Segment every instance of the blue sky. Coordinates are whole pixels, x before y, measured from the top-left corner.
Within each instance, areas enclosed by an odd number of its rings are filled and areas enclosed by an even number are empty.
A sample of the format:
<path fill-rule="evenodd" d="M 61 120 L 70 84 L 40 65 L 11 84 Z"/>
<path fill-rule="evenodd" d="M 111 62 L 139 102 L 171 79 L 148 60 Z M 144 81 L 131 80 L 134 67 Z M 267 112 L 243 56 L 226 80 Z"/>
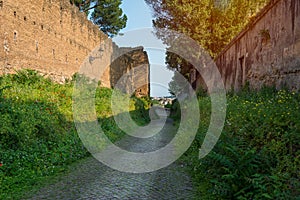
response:
<path fill-rule="evenodd" d="M 124 33 L 124 36 L 119 36 L 112 39 L 120 46 L 144 46 L 144 47 L 148 54 L 150 63 L 150 80 L 151 84 L 150 95 L 153 96 L 168 96 L 168 84 L 171 79 L 174 73 L 166 69 L 165 62 L 165 46 L 156 38 L 154 34 L 151 34 L 152 28 L 152 18 L 151 11 L 147 4 L 142 0 L 123 0 L 121 8 L 128 18 L 127 25 L 125 29 L 121 30 L 121 33 Z"/>

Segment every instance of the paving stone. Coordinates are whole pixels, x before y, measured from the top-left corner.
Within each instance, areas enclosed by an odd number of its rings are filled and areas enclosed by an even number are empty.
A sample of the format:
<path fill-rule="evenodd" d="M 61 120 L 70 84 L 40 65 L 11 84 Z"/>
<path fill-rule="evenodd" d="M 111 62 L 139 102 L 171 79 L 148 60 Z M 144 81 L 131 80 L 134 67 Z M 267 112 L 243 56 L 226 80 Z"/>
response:
<path fill-rule="evenodd" d="M 137 174 L 131 173 L 126 173 L 114 170 L 108 167 L 92 157 L 90 157 L 77 164 L 71 172 L 63 177 L 57 182 L 42 189 L 29 199 L 35 200 L 42 199 L 55 199 L 72 200 L 77 199 L 102 200 L 123 200 L 172 199 L 196 199 L 194 195 L 191 180 L 189 176 L 182 165 L 177 162 L 175 162 L 167 167 L 153 172 Z M 174 136 L 175 127 L 172 125 L 172 121 L 168 119 L 166 125 L 160 133 L 150 138 L 144 139 L 140 139 L 129 136 L 118 142 L 118 146 L 131 151 L 142 152 L 152 151 L 160 148 L 166 145 Z"/>

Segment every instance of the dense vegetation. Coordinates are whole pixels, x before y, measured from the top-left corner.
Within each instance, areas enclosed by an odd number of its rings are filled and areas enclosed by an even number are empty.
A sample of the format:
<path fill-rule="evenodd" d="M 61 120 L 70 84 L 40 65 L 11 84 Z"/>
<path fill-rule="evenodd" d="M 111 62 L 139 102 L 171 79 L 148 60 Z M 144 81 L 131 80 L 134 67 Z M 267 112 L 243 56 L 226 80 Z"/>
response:
<path fill-rule="evenodd" d="M 199 196 L 203 199 L 293 199 L 300 199 L 300 178 L 299 174 L 300 158 L 300 94 L 283 90 L 277 91 L 270 88 L 264 88 L 258 92 L 253 92 L 246 89 L 238 94 L 229 94 L 227 99 L 228 103 L 227 114 L 225 126 L 220 139 L 210 154 L 203 159 L 197 160 L 199 149 L 205 136 L 210 119 L 210 98 L 204 95 L 199 96 L 199 103 L 201 114 L 201 123 L 195 140 L 193 144 L 186 154 L 182 157 L 182 161 L 187 164 L 192 175 Z M 174 116 L 178 119 L 180 116 L 175 112 Z"/>
<path fill-rule="evenodd" d="M 0 199 L 19 199 L 23 192 L 36 187 L 48 177 L 67 170 L 69 164 L 89 155 L 78 136 L 72 118 L 72 100 L 73 84 L 71 81 L 63 85 L 57 84 L 40 76 L 37 72 L 29 70 L 20 71 L 13 75 L 7 75 L 0 77 L 0 176 Z M 125 133 L 118 129 L 111 117 L 110 100 L 112 90 L 105 88 L 98 88 L 96 92 L 96 110 L 98 119 L 107 136 L 113 141 L 120 139 Z M 148 102 L 133 98 L 130 103 L 133 119 L 139 123 L 144 124 L 148 122 L 149 118 L 145 109 Z"/>

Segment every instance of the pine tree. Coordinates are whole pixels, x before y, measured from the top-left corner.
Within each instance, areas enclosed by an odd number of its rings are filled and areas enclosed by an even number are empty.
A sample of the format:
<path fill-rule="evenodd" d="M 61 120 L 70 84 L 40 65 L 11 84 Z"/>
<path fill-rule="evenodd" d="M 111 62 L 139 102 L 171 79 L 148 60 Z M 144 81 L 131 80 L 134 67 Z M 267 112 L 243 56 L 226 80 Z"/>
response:
<path fill-rule="evenodd" d="M 112 37 L 118 34 L 121 29 L 125 28 L 127 21 L 127 16 L 125 15 L 120 7 L 122 0 L 70 0 L 70 2 L 78 7 L 80 11 L 84 12 L 88 15 L 90 10 L 91 11 L 92 11 L 91 15 L 91 19 L 93 23 L 99 26 L 100 30 L 101 30 L 105 33 L 111 37 Z"/>
<path fill-rule="evenodd" d="M 91 2 L 89 1 L 91 0 L 70 0 L 70 3 L 73 5 L 77 6 L 82 13 L 84 10 L 87 16 L 89 13 L 89 11 L 87 10 L 89 7 Z"/>
<path fill-rule="evenodd" d="M 94 23 L 94 24 L 98 25 L 103 32 L 112 37 L 118 34 L 121 29 L 125 28 L 127 21 L 127 16 L 125 15 L 120 7 L 121 3 L 122 3 L 121 0 L 98 0 L 97 5 L 92 13 L 92 14 L 91 18 Z"/>

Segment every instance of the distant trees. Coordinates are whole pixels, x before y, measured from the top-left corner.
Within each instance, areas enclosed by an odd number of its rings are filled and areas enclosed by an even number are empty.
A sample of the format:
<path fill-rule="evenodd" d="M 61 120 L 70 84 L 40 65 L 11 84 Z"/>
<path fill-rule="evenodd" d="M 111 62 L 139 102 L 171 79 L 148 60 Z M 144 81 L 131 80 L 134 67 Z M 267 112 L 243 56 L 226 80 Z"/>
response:
<path fill-rule="evenodd" d="M 255 15 L 269 0 L 144 0 L 153 10 L 153 15 L 154 17 L 153 24 L 156 29 L 156 35 L 166 43 L 168 43 L 169 38 L 172 37 L 169 30 L 177 31 L 188 36 L 196 41 L 202 47 L 214 58 L 218 55 L 223 48 L 238 34 Z M 168 52 L 166 58 L 166 63 L 169 69 L 180 71 L 183 75 L 188 76 L 188 72 L 190 67 L 188 63 L 173 53 Z"/>
<path fill-rule="evenodd" d="M 127 20 L 127 16 L 125 15 L 120 7 L 122 0 L 70 0 L 70 2 L 78 7 L 82 12 L 86 12 L 87 16 L 89 13 L 89 11 L 92 11 L 91 15 L 91 20 L 92 20 L 94 24 L 98 25 L 101 30 L 109 36 L 112 37 L 118 34 L 120 30 L 126 27 Z"/>

